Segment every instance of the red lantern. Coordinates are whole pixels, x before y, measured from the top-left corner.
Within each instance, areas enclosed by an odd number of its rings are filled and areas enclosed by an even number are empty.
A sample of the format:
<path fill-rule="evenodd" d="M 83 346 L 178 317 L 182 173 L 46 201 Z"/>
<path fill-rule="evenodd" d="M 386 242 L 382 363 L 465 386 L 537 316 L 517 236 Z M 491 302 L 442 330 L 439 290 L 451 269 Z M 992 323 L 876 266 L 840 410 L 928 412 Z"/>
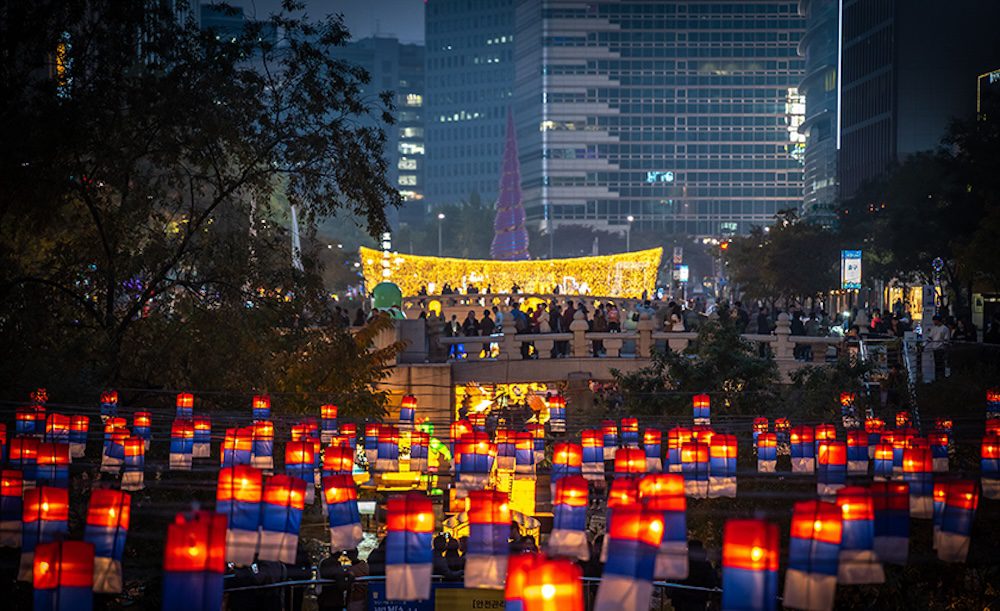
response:
<path fill-rule="evenodd" d="M 902 428 L 910 426 L 912 419 L 911 413 L 906 410 L 901 410 L 896 413 L 895 420 L 897 428 Z"/>
<path fill-rule="evenodd" d="M 63 541 L 39 545 L 35 552 L 33 569 L 34 605 L 35 610 L 44 609 L 54 611 L 84 611 L 92 608 L 92 589 L 94 574 L 94 548 L 92 544 L 80 541 Z"/>
<path fill-rule="evenodd" d="M 761 520 L 728 520 L 725 525 L 722 559 L 722 576 L 723 584 L 722 607 L 728 609 L 774 609 L 776 604 L 778 579 L 777 575 L 780 549 L 777 525 Z"/>
<path fill-rule="evenodd" d="M 578 565 L 567 559 L 542 560 L 534 565 L 526 577 L 522 593 L 524 604 L 523 611 L 583 611 L 584 605 L 582 586 L 582 571 Z"/>
<path fill-rule="evenodd" d="M 646 459 L 644 449 L 626 447 L 618 450 L 615 457 L 614 464 L 614 471 L 616 476 L 631 476 L 646 473 Z"/>
<path fill-rule="evenodd" d="M 709 462 L 710 470 L 708 494 L 710 498 L 718 498 L 722 497 L 735 498 L 737 490 L 736 474 L 737 470 L 737 444 L 735 435 L 729 434 L 718 434 L 713 436 L 709 449 L 710 458 Z"/>
<path fill-rule="evenodd" d="M 168 526 L 164 555 L 164 583 L 162 609 L 169 611 L 204 611 L 220 609 L 222 605 L 223 577 L 225 570 L 226 530 L 227 521 L 225 515 L 202 511 L 188 517 L 179 513 L 174 522 Z"/>

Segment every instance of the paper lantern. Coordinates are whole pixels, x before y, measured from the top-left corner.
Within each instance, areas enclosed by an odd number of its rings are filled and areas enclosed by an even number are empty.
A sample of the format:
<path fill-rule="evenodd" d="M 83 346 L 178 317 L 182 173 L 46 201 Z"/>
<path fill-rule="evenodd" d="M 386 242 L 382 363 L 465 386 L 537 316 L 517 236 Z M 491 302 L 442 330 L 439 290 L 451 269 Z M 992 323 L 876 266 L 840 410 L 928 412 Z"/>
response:
<path fill-rule="evenodd" d="M 104 439 L 102 453 L 101 471 L 118 475 L 124 462 L 124 442 L 130 435 L 124 418 L 118 417 L 113 417 L 105 420 L 104 429 Z"/>
<path fill-rule="evenodd" d="M 145 442 L 142 438 L 136 437 L 127 437 L 124 442 L 124 452 L 125 456 L 122 470 L 121 489 L 127 491 L 135 491 L 144 489 L 144 474 Z"/>
<path fill-rule="evenodd" d="M 351 475 L 353 472 L 355 457 L 354 450 L 352 449 L 340 446 L 331 446 L 324 449 L 322 468 L 322 474 L 324 477 L 334 475 Z"/>
<path fill-rule="evenodd" d="M 814 430 L 814 442 L 816 455 L 818 453 L 820 444 L 825 441 L 835 441 L 837 437 L 835 425 L 830 424 L 817 424 Z"/>
<path fill-rule="evenodd" d="M 691 429 L 684 427 L 676 427 L 668 430 L 668 446 L 667 455 L 669 472 L 681 473 L 682 469 L 681 452 L 683 444 L 692 441 L 692 433 Z"/>
<path fill-rule="evenodd" d="M 345 436 L 352 440 L 352 447 L 356 445 L 357 435 L 357 425 L 354 423 L 342 423 L 338 425 L 340 435 Z"/>
<path fill-rule="evenodd" d="M 147 450 L 151 439 L 151 412 L 141 411 L 135 413 L 133 416 L 133 421 L 132 434 L 144 440 Z"/>
<path fill-rule="evenodd" d="M 995 388 L 986 390 L 987 416 L 987 420 L 998 418 L 1000 418 L 1000 388 Z"/>
<path fill-rule="evenodd" d="M 162 611 L 217 611 L 222 608 L 223 596 L 223 577 L 225 570 L 226 532 L 226 518 L 223 514 L 201 511 L 190 515 L 178 514 L 173 523 L 168 526 L 164 554 L 163 592 Z"/>
<path fill-rule="evenodd" d="M 646 428 L 643 434 L 643 448 L 645 453 L 647 473 L 658 473 L 663 471 L 662 464 L 662 433 L 659 429 L 651 428 Z"/>
<path fill-rule="evenodd" d="M 20 435 L 31 436 L 35 435 L 36 429 L 36 420 L 38 417 L 38 413 L 35 407 L 20 407 L 16 409 L 15 418 L 15 434 Z"/>
<path fill-rule="evenodd" d="M 518 553 L 509 555 L 508 559 L 507 576 L 505 587 L 505 611 L 524 611 L 525 607 L 523 595 L 526 581 L 529 574 L 544 561 L 544 556 L 539 553 Z"/>
<path fill-rule="evenodd" d="M 468 415 L 468 420 L 472 427 L 473 432 L 486 432 L 486 412 L 473 412 Z"/>
<path fill-rule="evenodd" d="M 864 428 L 868 436 L 869 458 L 874 458 L 874 446 L 878 444 L 881 440 L 881 436 L 884 431 L 884 422 L 881 418 L 869 417 L 871 418 L 866 418 Z"/>
<path fill-rule="evenodd" d="M 289 441 L 285 449 L 285 471 L 287 475 L 300 479 L 306 485 L 304 502 L 311 505 L 314 501 L 314 483 L 315 447 L 311 440 Z"/>
<path fill-rule="evenodd" d="M 466 588 L 478 588 L 503 589 L 506 577 L 507 556 L 509 552 L 508 538 L 510 533 L 511 517 L 508 494 L 498 491 L 477 490 L 469 492 L 469 531 L 464 571 Z"/>
<path fill-rule="evenodd" d="M 530 432 L 518 432 L 513 433 L 515 446 L 515 479 L 534 479 L 536 470 L 534 446 L 534 440 Z"/>
<path fill-rule="evenodd" d="M 272 422 L 268 420 L 258 420 L 252 425 L 253 437 L 251 456 L 251 465 L 258 469 L 269 470 L 274 469 L 273 456 L 274 432 L 274 427 Z"/>
<path fill-rule="evenodd" d="M 552 460 L 552 473 L 551 477 L 554 482 L 563 477 L 582 474 L 582 447 L 577 444 L 564 442 L 555 444 Z"/>
<path fill-rule="evenodd" d="M 639 423 L 637 418 L 622 418 L 620 428 L 621 442 L 625 447 L 638 448 L 639 444 Z"/>
<path fill-rule="evenodd" d="M 793 473 L 812 473 L 815 469 L 815 457 L 814 434 L 812 427 L 804 425 L 800 425 L 792 428 L 790 432 L 791 464 Z"/>
<path fill-rule="evenodd" d="M 210 417 L 205 416 L 193 417 L 193 435 L 192 454 L 193 458 L 210 458 L 211 454 L 212 426 Z"/>
<path fill-rule="evenodd" d="M 929 519 L 933 518 L 933 466 L 931 454 L 928 448 L 908 448 L 904 450 L 903 463 L 903 480 L 909 484 L 910 506 L 910 515 L 915 518 Z"/>
<path fill-rule="evenodd" d="M 67 487 L 69 483 L 69 472 L 70 456 L 68 443 L 42 443 L 38 445 L 36 463 L 37 467 L 36 480 L 39 485 Z"/>
<path fill-rule="evenodd" d="M 692 439 L 710 445 L 715 432 L 709 425 L 694 425 L 691 429 L 691 433 Z"/>
<path fill-rule="evenodd" d="M 289 475 L 276 475 L 267 479 L 264 489 L 263 502 L 261 508 L 261 526 L 259 559 L 280 561 L 289 564 L 294 564 L 302 516 L 306 500 L 307 483 L 301 478 Z"/>
<path fill-rule="evenodd" d="M 378 443 L 380 430 L 382 425 L 378 423 L 367 423 L 364 428 L 363 445 L 366 458 L 369 470 L 373 470 L 378 457 Z M 294 438 L 294 426 L 293 428 L 293 440 Z"/>
<path fill-rule="evenodd" d="M 655 579 L 687 579 L 689 570 L 686 519 L 686 502 L 684 480 L 680 474 L 648 474 L 639 481 L 638 487 L 639 499 L 645 508 L 654 511 L 661 512 L 664 526 L 663 533 L 656 557 L 654 575 Z"/>
<path fill-rule="evenodd" d="M 567 559 L 544 559 L 534 565 L 526 576 L 522 592 L 523 611 L 584 611 L 584 602 L 582 580 L 582 571 L 579 566 Z"/>
<path fill-rule="evenodd" d="M 821 611 L 827 611 L 833 608 L 837 580 L 838 562 L 842 533 L 842 517 L 840 507 L 833 503 L 820 501 L 805 501 L 795 503 L 791 522 L 788 567 L 785 573 L 784 605 L 791 608 Z"/>
<path fill-rule="evenodd" d="M 562 433 L 566 431 L 566 399 L 557 393 L 549 398 L 548 403 L 548 408 L 549 424 L 550 430 L 554 433 Z"/>
<path fill-rule="evenodd" d="M 426 495 L 415 493 L 390 497 L 387 503 L 386 569 L 386 599 L 391 600 L 425 600 L 430 598 L 433 567 L 432 541 L 435 523 L 432 501 Z"/>
<path fill-rule="evenodd" d="M 175 419 L 193 419 L 193 410 L 194 396 L 190 393 L 179 393 L 176 397 L 176 408 Z"/>
<path fill-rule="evenodd" d="M 874 550 L 879 559 L 885 563 L 903 565 L 907 563 L 910 532 L 910 512 L 909 485 L 904 482 L 874 482 L 870 487 L 873 502 L 874 518 Z"/>
<path fill-rule="evenodd" d="M 940 522 L 939 533 L 937 541 L 937 553 L 940 560 L 947 562 L 965 562 L 968 552 L 972 527 L 978 503 L 979 495 L 976 482 L 972 480 L 958 480 L 949 482 L 945 489 L 946 494 Z"/>
<path fill-rule="evenodd" d="M 94 581 L 94 545 L 80 541 L 62 541 L 42 544 L 36 550 L 32 572 L 34 607 L 34 611 L 90 611 L 93 607 L 92 585 Z"/>
<path fill-rule="evenodd" d="M 248 465 L 237 465 L 221 468 L 218 476 L 216 498 L 216 512 L 227 517 L 226 547 L 226 561 L 245 566 L 252 564 L 257 550 L 261 520 L 263 489 L 263 479 L 261 471 Z"/>
<path fill-rule="evenodd" d="M 462 437 L 456 444 L 455 457 L 455 465 L 458 478 L 456 485 L 462 499 L 469 490 L 482 489 L 488 480 L 494 464 L 496 453 L 496 446 L 492 442 L 488 434 L 480 432 L 471 432 Z"/>
<path fill-rule="evenodd" d="M 417 399 L 413 394 L 408 394 L 402 397 L 399 418 L 399 430 L 404 431 L 408 431 L 412 430 L 414 425 L 417 405 Z"/>
<path fill-rule="evenodd" d="M 102 392 L 100 398 L 100 414 L 103 420 L 107 418 L 117 416 L 119 397 L 117 391 L 113 390 Z"/>
<path fill-rule="evenodd" d="M 70 440 L 69 438 L 70 430 L 70 417 L 56 413 L 49 414 L 45 426 L 45 433 L 44 440 L 50 443 L 61 443 L 68 444 Z"/>
<path fill-rule="evenodd" d="M 171 438 L 169 452 L 169 470 L 190 471 L 193 463 L 194 425 L 190 419 L 174 419 L 171 428 Z"/>
<path fill-rule="evenodd" d="M 981 483 L 984 497 L 991 499 L 996 499 L 1000 498 L 1000 437 L 993 435 L 989 435 L 983 438 L 981 445 Z"/>
<path fill-rule="evenodd" d="M 6 461 L 7 451 L 7 431 L 6 424 L 0 422 L 0 466 Z"/>
<path fill-rule="evenodd" d="M 950 481 L 944 481 L 940 480 L 934 483 L 933 492 L 933 510 L 932 533 L 932 549 L 937 549 L 940 536 L 940 527 L 942 519 Z"/>
<path fill-rule="evenodd" d="M 865 431 L 858 429 L 852 429 L 847 431 L 847 470 L 849 474 L 853 474 L 863 475 L 868 473 L 869 460 L 868 435 Z"/>
<path fill-rule="evenodd" d="M 761 520 L 744 520 L 730 519 L 725 523 L 723 539 L 722 570 L 722 609 L 765 610 L 776 608 L 778 582 L 777 575 L 780 549 L 777 525 Z"/>
<path fill-rule="evenodd" d="M 421 473 L 427 470 L 429 453 L 430 439 L 430 435 L 425 432 L 415 430 L 410 432 L 410 450 L 409 471 L 414 472 Z M 351 451 L 353 461 L 353 451 Z"/>
<path fill-rule="evenodd" d="M 496 462 L 497 470 L 512 473 L 514 470 L 516 462 L 516 438 L 513 432 L 508 429 L 498 428 L 495 432 L 495 441 L 497 448 L 497 457 Z"/>
<path fill-rule="evenodd" d="M 614 512 L 617 508 L 637 506 L 639 502 L 638 491 L 638 484 L 639 480 L 636 478 L 616 478 L 612 480 L 606 503 L 606 513 L 605 524 L 611 524 Z M 608 545 L 609 540 L 605 537 L 601 551 L 600 562 L 607 562 Z"/>
<path fill-rule="evenodd" d="M 560 479 L 556 482 L 553 500 L 553 526 L 548 542 L 548 552 L 553 555 L 575 557 L 582 561 L 589 560 L 589 550 L 586 535 L 589 480 L 580 475 L 569 475 Z"/>
<path fill-rule="evenodd" d="M 880 442 L 874 446 L 873 476 L 875 481 L 887 481 L 892 479 L 893 473 L 893 443 Z"/>
<path fill-rule="evenodd" d="M 938 429 L 928 434 L 928 440 L 930 447 L 932 459 L 932 467 L 934 473 L 941 473 L 948 472 L 949 464 L 950 430 L 942 429 Z"/>
<path fill-rule="evenodd" d="M 399 470 L 399 428 L 389 425 L 382 425 L 379 430 L 377 450 L 377 457 L 375 465 L 375 471 L 380 473 L 395 472 Z"/>
<path fill-rule="evenodd" d="M 330 537 L 330 548 L 332 553 L 355 549 L 362 540 L 363 534 L 358 506 L 358 499 L 356 485 L 353 478 L 350 474 L 337 474 L 323 477 L 322 483 L 328 514 Z"/>
<path fill-rule="evenodd" d="M 895 418 L 895 426 L 898 428 L 903 428 L 911 426 L 912 418 L 912 414 L 907 410 L 901 410 L 896 413 Z"/>
<path fill-rule="evenodd" d="M 23 526 L 22 522 L 23 516 L 23 481 L 21 471 L 13 469 L 5 469 L 0 474 L 0 547 L 21 548 Z"/>
<path fill-rule="evenodd" d="M 847 470 L 847 450 L 844 442 L 834 441 L 824 441 L 819 444 L 818 459 L 817 488 L 817 496 L 834 496 L 837 490 L 845 486 Z"/>
<path fill-rule="evenodd" d="M 987 435 L 1000 436 L 1000 418 L 991 418 L 986 421 L 985 426 L 985 434 Z"/>
<path fill-rule="evenodd" d="M 693 423 L 696 425 L 710 425 L 710 396 L 707 394 L 698 394 L 693 397 Z"/>
<path fill-rule="evenodd" d="M 737 493 L 737 443 L 735 435 L 727 434 L 715 434 L 710 444 L 710 472 L 708 494 L 710 498 L 719 498 L 724 497 L 735 498 Z"/>
<path fill-rule="evenodd" d="M 321 406 L 321 418 L 320 422 L 321 428 L 321 441 L 325 444 L 329 444 L 334 436 L 338 434 L 338 406 L 333 404 L 326 404 Z"/>
<path fill-rule="evenodd" d="M 757 450 L 757 458 L 758 472 L 775 472 L 776 468 L 777 448 L 777 433 L 762 433 L 758 435 L 756 444 Z"/>
<path fill-rule="evenodd" d="M 774 427 L 777 439 L 779 445 L 788 444 L 790 443 L 790 438 L 791 424 L 789 419 L 780 417 L 775 419 Z"/>
<path fill-rule="evenodd" d="M 586 479 L 596 481 L 603 480 L 605 468 L 604 463 L 604 443 L 603 432 L 598 429 L 589 429 L 581 431 L 582 451 L 582 473 Z"/>
<path fill-rule="evenodd" d="M 662 513 L 633 505 L 615 508 L 611 518 L 606 539 L 607 558 L 594 605 L 594 611 L 620 611 L 624 609 L 649 609 L 651 599 L 656 555 L 661 543 L 664 528 Z"/>
<path fill-rule="evenodd" d="M 11 440 L 9 451 L 9 465 L 14 468 L 18 469 L 22 472 L 24 487 L 27 489 L 34 487 L 36 478 L 37 468 L 37 455 L 40 442 L 36 437 L 22 437 L 18 436 Z"/>
<path fill-rule="evenodd" d="M 604 460 L 607 461 L 613 460 L 619 444 L 618 433 L 618 426 L 613 420 L 603 420 L 601 423 L 601 429 L 603 438 L 604 454 Z"/>
<path fill-rule="evenodd" d="M 769 420 L 765 417 L 756 417 L 753 422 L 752 425 L 753 440 L 755 445 L 756 445 L 759 434 L 769 432 Z"/>
<path fill-rule="evenodd" d="M 709 462 L 710 449 L 708 444 L 697 441 L 691 441 L 682 445 L 681 452 L 682 469 L 685 482 L 685 490 L 687 495 L 696 498 L 707 498 L 708 492 L 710 467 Z"/>
<path fill-rule="evenodd" d="M 269 395 L 255 395 L 252 399 L 252 418 L 254 421 L 271 419 L 271 400 Z"/>
<path fill-rule="evenodd" d="M 637 447 L 625 447 L 619 449 L 616 453 L 614 461 L 614 473 L 616 477 L 631 476 L 639 475 L 646 472 L 645 452 Z"/>
<path fill-rule="evenodd" d="M 23 501 L 21 562 L 18 577 L 19 581 L 31 581 L 34 550 L 38 545 L 58 540 L 68 533 L 69 498 L 67 488 L 41 486 L 24 491 Z"/>
<path fill-rule="evenodd" d="M 93 590 L 99 593 L 120 593 L 122 589 L 122 565 L 125 543 L 130 524 L 131 500 L 129 493 L 115 490 L 98 488 L 92 491 L 89 503 L 83 540 L 93 545 Z"/>
<path fill-rule="evenodd" d="M 71 458 L 79 458 L 85 455 L 89 430 L 89 417 L 84 415 L 75 415 L 71 417 L 70 423 L 69 440 Z"/>
<path fill-rule="evenodd" d="M 545 430 L 544 425 L 535 423 L 528 423 L 525 428 L 527 432 L 531 434 L 534 444 L 534 464 L 537 465 L 541 463 L 545 460 Z"/>
<path fill-rule="evenodd" d="M 250 465 L 253 446 L 254 431 L 253 427 L 245 427 L 243 428 L 231 428 L 226 430 L 222 448 L 221 459 L 221 464 L 222 468 L 231 467 L 241 465 Z"/>
<path fill-rule="evenodd" d="M 874 550 L 874 508 L 872 496 L 867 488 L 856 486 L 848 486 L 837 491 L 837 504 L 841 507 L 843 523 L 843 535 L 839 559 L 838 582 L 845 585 L 855 585 L 883 583 L 885 579 L 883 567 L 880 560 Z"/>

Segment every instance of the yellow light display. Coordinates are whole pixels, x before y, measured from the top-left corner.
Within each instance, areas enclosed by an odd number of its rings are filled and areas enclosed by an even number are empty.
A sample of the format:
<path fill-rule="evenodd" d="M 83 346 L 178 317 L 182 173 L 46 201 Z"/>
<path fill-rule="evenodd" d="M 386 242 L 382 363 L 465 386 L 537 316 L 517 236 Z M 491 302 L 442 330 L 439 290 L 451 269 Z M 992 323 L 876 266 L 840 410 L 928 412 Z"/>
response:
<path fill-rule="evenodd" d="M 439 292 L 445 282 L 456 288 L 471 284 L 483 291 L 490 285 L 497 292 L 509 292 L 513 285 L 518 285 L 523 293 L 551 293 L 554 286 L 561 285 L 564 293 L 633 298 L 641 297 L 643 290 L 654 290 L 663 250 L 658 248 L 613 255 L 530 261 L 503 261 L 447 258 L 411 255 L 394 253 L 389 259 L 389 276 L 383 275 L 382 251 L 362 247 L 360 251 L 362 272 L 368 289 L 386 279 L 399 286 L 404 296 L 416 296 L 421 287 L 427 287 L 429 292 Z"/>

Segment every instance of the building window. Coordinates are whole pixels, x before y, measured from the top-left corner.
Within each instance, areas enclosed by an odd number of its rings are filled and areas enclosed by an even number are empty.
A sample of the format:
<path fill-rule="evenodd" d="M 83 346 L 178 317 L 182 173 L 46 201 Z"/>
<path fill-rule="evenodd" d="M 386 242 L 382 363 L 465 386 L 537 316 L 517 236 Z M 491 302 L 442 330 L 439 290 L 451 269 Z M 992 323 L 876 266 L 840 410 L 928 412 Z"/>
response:
<path fill-rule="evenodd" d="M 404 157 L 399 159 L 398 164 L 398 169 L 403 170 L 409 170 L 413 171 L 417 170 L 417 161 L 418 160 Z"/>
<path fill-rule="evenodd" d="M 423 95 L 410 93 L 406 95 L 406 105 L 412 107 L 421 107 L 423 103 Z"/>
<path fill-rule="evenodd" d="M 401 186 L 416 186 L 417 182 L 417 177 L 414 175 L 400 175 L 397 183 Z"/>

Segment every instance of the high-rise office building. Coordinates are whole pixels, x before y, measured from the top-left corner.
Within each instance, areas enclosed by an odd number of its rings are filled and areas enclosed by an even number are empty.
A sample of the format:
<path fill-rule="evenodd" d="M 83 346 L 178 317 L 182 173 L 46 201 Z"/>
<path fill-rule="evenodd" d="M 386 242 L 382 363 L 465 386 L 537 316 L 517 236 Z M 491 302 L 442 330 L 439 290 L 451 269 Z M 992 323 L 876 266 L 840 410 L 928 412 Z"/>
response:
<path fill-rule="evenodd" d="M 839 0 L 799 0 L 799 11 L 806 19 L 806 30 L 799 44 L 799 54 L 805 58 L 805 75 L 798 88 L 805 101 L 805 119 L 799 130 L 805 137 L 802 216 L 806 220 L 826 226 L 832 225 L 835 220 L 835 210 L 837 198 L 837 77 L 837 65 L 839 45 Z"/>
<path fill-rule="evenodd" d="M 425 116 L 426 120 L 426 200 L 429 205 L 452 204 L 468 199 L 472 193 L 478 193 L 484 203 L 494 202 L 499 188 L 505 133 L 505 121 L 512 98 L 514 75 L 514 0 L 435 0 L 427 5 L 425 14 L 426 76 Z"/>
<path fill-rule="evenodd" d="M 907 155 L 936 148 L 952 119 L 974 117 L 977 76 L 1000 66 L 1000 41 L 995 32 L 995 25 L 1000 19 L 1000 3 L 990 0 L 956 0 L 947 4 L 931 0 L 842 0 L 839 168 L 841 198 L 850 197 L 866 182 L 879 178 L 892 164 L 903 160 Z"/>
<path fill-rule="evenodd" d="M 776 211 L 801 207 L 804 104 L 797 88 L 804 75 L 804 60 L 796 52 L 805 25 L 795 2 L 776 0 L 717 1 L 689 0 L 619 2 L 613 1 L 519 0 L 517 6 L 515 116 L 518 122 L 525 206 L 529 220 L 543 227 L 580 224 L 607 230 L 626 230 L 631 216 L 632 228 L 708 237 L 730 235 L 772 222 Z"/>

